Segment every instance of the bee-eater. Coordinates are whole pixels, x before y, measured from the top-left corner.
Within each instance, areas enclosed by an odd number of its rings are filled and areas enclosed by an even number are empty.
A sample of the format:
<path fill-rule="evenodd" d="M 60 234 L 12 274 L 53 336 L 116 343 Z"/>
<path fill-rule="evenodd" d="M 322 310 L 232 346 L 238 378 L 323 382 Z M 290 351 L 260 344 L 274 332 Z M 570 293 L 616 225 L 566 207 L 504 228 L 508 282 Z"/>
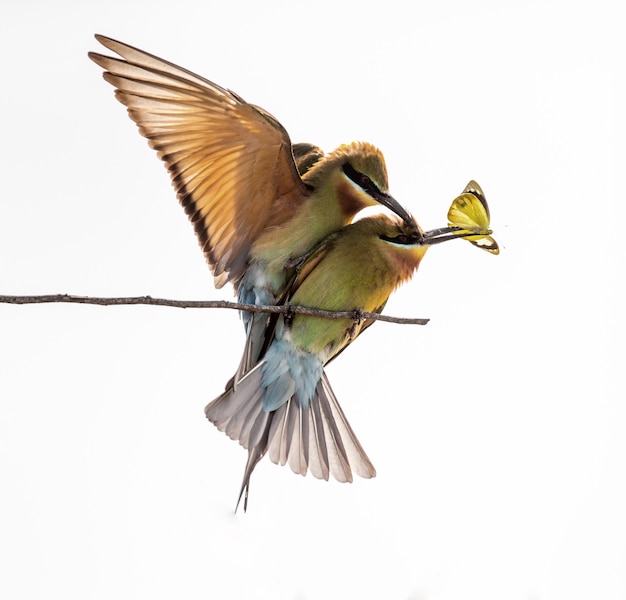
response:
<path fill-rule="evenodd" d="M 328 479 L 330 474 L 340 482 L 352 481 L 352 471 L 365 478 L 375 477 L 375 469 L 353 432 L 334 394 L 324 371 L 324 365 L 341 353 L 373 320 L 332 319 L 297 314 L 277 316 L 266 330 L 266 338 L 258 362 L 239 379 L 238 383 L 206 406 L 206 416 L 222 431 L 248 449 L 248 459 L 239 498 L 245 493 L 244 508 L 246 508 L 250 476 L 257 463 L 268 452 L 272 462 L 283 465 L 288 462 L 294 472 L 304 475 L 309 471 L 317 478 Z M 306 257 L 283 300 L 294 305 L 333 311 L 353 311 L 380 312 L 393 290 L 413 275 L 430 245 L 438 242 L 442 234 L 448 234 L 455 228 L 443 228 L 426 234 L 415 224 L 379 215 L 355 222 L 330 235 Z"/>
<path fill-rule="evenodd" d="M 290 274 L 285 265 L 295 257 L 302 256 L 324 238 L 349 223 L 361 209 L 378 204 L 385 206 L 405 220 L 411 221 L 411 217 L 389 193 L 385 161 L 380 151 L 370 144 L 361 142 L 344 145 L 327 155 L 311 144 L 292 145 L 287 132 L 277 120 L 263 109 L 248 103 L 236 94 L 182 68 L 133 47 L 97 34 L 96 39 L 121 58 L 89 53 L 90 58 L 105 70 L 104 78 L 116 88 L 115 95 L 128 109 L 129 114 L 167 167 L 179 199 L 194 226 L 201 247 L 212 270 L 217 288 L 232 282 L 240 302 L 251 304 L 273 304 L 282 293 Z M 243 317 L 248 333 L 246 353 L 239 372 L 250 367 L 256 360 L 267 316 L 244 313 Z"/>
<path fill-rule="evenodd" d="M 218 288 L 231 281 L 241 302 L 251 304 L 291 304 L 331 310 L 380 312 L 392 290 L 414 273 L 429 245 L 458 236 L 456 224 L 425 235 L 410 215 L 389 193 L 385 162 L 380 150 L 365 142 L 346 144 L 327 154 L 312 144 L 292 144 L 283 126 L 265 110 L 244 101 L 240 96 L 184 69 L 131 46 L 97 35 L 96 39 L 120 58 L 89 53 L 90 58 L 105 70 L 104 78 L 116 88 L 115 94 L 168 169 L 178 197 L 194 228 Z M 318 478 L 352 481 L 352 472 L 372 478 L 376 471 L 352 431 L 330 387 L 323 368 L 374 321 L 333 320 L 300 315 L 270 316 L 242 313 L 247 333 L 245 352 L 236 375 L 229 381 L 223 394 L 206 407 L 206 417 L 248 449 L 249 454 L 240 495 L 248 491 L 251 472 L 264 455 L 305 475 L 308 469 Z M 401 218 L 373 217 L 349 225 L 361 209 L 379 204 L 389 209 Z M 462 234 L 482 235 L 482 229 Z"/>

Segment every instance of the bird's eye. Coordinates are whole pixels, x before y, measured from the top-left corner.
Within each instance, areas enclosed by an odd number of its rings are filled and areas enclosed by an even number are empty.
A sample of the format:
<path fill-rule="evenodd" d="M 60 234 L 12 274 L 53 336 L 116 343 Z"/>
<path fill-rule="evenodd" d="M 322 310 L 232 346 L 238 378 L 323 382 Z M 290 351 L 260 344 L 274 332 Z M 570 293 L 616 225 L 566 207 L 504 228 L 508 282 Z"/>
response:
<path fill-rule="evenodd" d="M 404 233 L 396 236 L 390 237 L 383 235 L 380 236 L 380 238 L 386 241 L 394 244 L 407 245 L 416 245 L 422 243 L 422 239 L 419 233 L 413 234 L 404 234 Z"/>
<path fill-rule="evenodd" d="M 345 163 L 342 168 L 347 177 L 348 177 L 355 183 L 372 196 L 380 195 L 380 192 L 375 184 L 368 175 L 359 172 L 349 163 Z"/>

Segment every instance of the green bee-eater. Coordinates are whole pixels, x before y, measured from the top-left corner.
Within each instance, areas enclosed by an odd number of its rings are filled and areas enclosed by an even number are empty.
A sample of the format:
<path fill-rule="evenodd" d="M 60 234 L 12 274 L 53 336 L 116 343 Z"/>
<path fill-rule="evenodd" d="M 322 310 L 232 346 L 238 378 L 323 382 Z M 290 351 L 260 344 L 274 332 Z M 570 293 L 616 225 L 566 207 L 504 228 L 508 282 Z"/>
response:
<path fill-rule="evenodd" d="M 290 259 L 303 255 L 325 237 L 349 223 L 361 209 L 378 204 L 385 206 L 407 221 L 412 217 L 389 195 L 385 161 L 380 151 L 369 143 L 345 144 L 326 156 L 319 148 L 309 144 L 292 145 L 287 132 L 278 121 L 263 109 L 246 102 L 236 94 L 182 68 L 123 43 L 98 35 L 97 40 L 121 58 L 115 58 L 89 52 L 90 58 L 105 70 L 104 78 L 116 88 L 115 96 L 127 107 L 130 116 L 167 166 L 179 199 L 191 221 L 219 288 L 231 281 L 241 303 L 272 305 L 283 292 L 289 273 L 285 266 Z M 268 316 L 244 314 L 249 351 L 239 371 L 246 370 L 255 360 Z"/>
<path fill-rule="evenodd" d="M 312 144 L 292 144 L 285 129 L 267 111 L 246 102 L 236 94 L 182 68 L 133 47 L 99 35 L 95 38 L 120 57 L 89 53 L 90 58 L 105 70 L 104 78 L 116 88 L 115 94 L 168 169 L 179 199 L 194 227 L 218 288 L 231 281 L 242 304 L 288 303 L 330 310 L 380 312 L 390 293 L 416 270 L 429 245 L 461 235 L 493 252 L 486 201 L 482 210 L 472 198 L 456 204 L 448 227 L 424 234 L 407 211 L 389 194 L 385 162 L 380 150 L 363 141 L 344 145 L 327 154 Z M 351 429 L 329 385 L 323 367 L 374 321 L 335 320 L 299 315 L 283 316 L 243 313 L 247 334 L 245 351 L 236 375 L 228 382 L 224 393 L 205 408 L 208 419 L 247 448 L 249 455 L 241 491 L 247 493 L 251 472 L 267 451 L 274 462 L 289 463 L 294 471 L 304 474 L 309 470 L 318 478 L 352 481 L 352 471 L 364 477 L 375 476 L 375 470 Z M 379 204 L 386 207 L 401 218 L 370 217 L 349 225 L 361 209 Z M 477 185 L 466 193 L 483 194 Z"/>
<path fill-rule="evenodd" d="M 296 314 L 274 318 L 273 326 L 268 326 L 259 361 L 232 386 L 205 408 L 207 418 L 228 435 L 248 449 L 248 458 L 240 495 L 247 492 L 251 473 L 260 459 L 268 452 L 272 462 L 283 465 L 288 462 L 294 472 L 304 475 L 309 471 L 316 477 L 328 480 L 330 473 L 339 481 L 352 481 L 352 471 L 365 478 L 374 477 L 375 469 L 358 441 L 337 401 L 324 371 L 324 366 L 350 344 L 373 320 L 332 319 Z M 360 220 L 327 237 L 317 248 L 308 254 L 283 300 L 294 305 L 333 311 L 353 311 L 380 312 L 394 289 L 413 275 L 430 245 L 455 236 L 455 228 L 443 228 L 424 235 L 417 225 L 379 215 Z"/>

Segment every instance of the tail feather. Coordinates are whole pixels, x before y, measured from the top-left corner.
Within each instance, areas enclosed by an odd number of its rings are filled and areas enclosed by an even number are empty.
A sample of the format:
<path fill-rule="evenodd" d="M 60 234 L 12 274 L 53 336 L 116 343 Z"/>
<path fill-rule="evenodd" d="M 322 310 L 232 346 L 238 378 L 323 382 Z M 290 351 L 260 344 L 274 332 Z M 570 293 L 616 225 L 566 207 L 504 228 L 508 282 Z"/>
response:
<path fill-rule="evenodd" d="M 308 409 L 301 408 L 293 396 L 284 406 L 284 414 L 278 414 L 283 407 L 276 411 L 279 422 L 280 431 L 277 426 L 271 429 L 269 439 L 270 459 L 277 464 L 284 465 L 288 463 L 293 472 L 306 476 L 308 468 Z M 303 431 L 303 427 L 306 427 L 306 437 Z M 306 447 L 304 442 L 306 439 Z"/>
<path fill-rule="evenodd" d="M 259 401 L 260 408 L 257 416 L 251 428 L 247 442 L 247 448 L 251 449 L 263 444 L 264 448 L 263 453 L 267 452 L 267 438 L 269 433 L 271 422 L 274 416 L 273 413 L 265 411 L 262 406 L 262 400 Z"/>
<path fill-rule="evenodd" d="M 276 410 L 270 427 L 268 443 L 270 460 L 277 464 L 284 465 L 288 462 L 294 472 L 304 475 L 308 469 L 316 478 L 328 480 L 331 473 L 339 482 L 352 482 L 352 468 L 359 475 L 365 478 L 375 477 L 375 469 L 355 435 L 337 401 L 324 372 L 314 397 L 307 408 L 301 408 L 293 398 Z"/>
<path fill-rule="evenodd" d="M 270 455 L 270 460 L 276 464 L 283 466 L 289 462 L 290 466 L 295 473 L 301 474 L 306 474 L 306 465 L 304 465 L 304 473 L 302 471 L 301 460 L 296 461 L 296 451 L 292 452 L 292 447 L 298 447 L 298 455 L 300 451 L 300 444 L 294 441 L 294 434 L 299 438 L 300 414 L 303 410 L 292 396 L 289 400 L 273 412 L 274 416 L 272 422 L 269 432 L 268 441 L 268 448 Z"/>
<path fill-rule="evenodd" d="M 360 477 L 367 478 L 375 477 L 376 471 L 373 465 L 362 447 L 350 425 L 333 392 L 325 372 L 324 372 L 317 390 L 321 387 L 324 393 L 318 393 L 320 398 L 325 397 L 329 403 L 327 405 L 332 415 L 326 415 L 333 439 L 341 442 L 346 452 L 345 456 L 348 463 Z M 337 474 L 333 473 L 333 476 L 337 478 Z"/>
<path fill-rule="evenodd" d="M 264 340 L 264 335 L 269 319 L 268 314 L 258 313 L 246 313 L 249 320 L 245 323 L 246 331 L 246 340 L 243 354 L 235 374 L 232 380 L 232 385 L 236 387 L 238 383 L 258 362 L 260 353 Z M 269 301 L 261 303 L 269 304 L 274 303 Z"/>
<path fill-rule="evenodd" d="M 247 512 L 250 482 L 251 475 L 255 467 L 265 454 L 265 450 L 262 449 L 263 445 L 252 447 L 248 452 L 248 458 L 244 472 L 243 480 L 235 509 L 236 512 L 243 496 L 244 498 L 244 512 Z"/>
<path fill-rule="evenodd" d="M 309 416 L 310 410 L 310 406 L 305 409 L 301 409 L 299 412 L 300 427 L 299 431 L 300 435 L 300 447 L 299 460 L 300 473 L 305 476 L 308 468 L 313 473 L 313 469 L 311 469 L 310 442 L 310 420 Z"/>
<path fill-rule="evenodd" d="M 249 449 L 255 447 L 259 442 L 264 430 L 263 424 L 267 418 L 268 413 L 263 410 L 262 397 L 262 392 L 251 395 L 250 408 L 243 422 L 240 430 L 232 433 L 238 433 L 237 438 L 240 442 L 242 446 Z"/>
<path fill-rule="evenodd" d="M 225 432 L 231 439 L 239 441 L 247 449 L 247 436 L 256 416 L 262 408 L 262 402 L 264 391 L 261 386 L 261 373 L 260 364 L 254 369 L 245 375 L 239 382 L 236 388 L 228 386 L 224 393 L 208 404 L 205 408 L 205 415 L 219 430 Z"/>
<path fill-rule="evenodd" d="M 274 464 L 285 465 L 287 460 L 285 449 L 283 444 L 285 427 L 289 407 L 294 402 L 293 398 L 274 411 L 268 438 L 268 448 L 270 459 Z"/>
<path fill-rule="evenodd" d="M 318 394 L 322 418 L 321 423 L 327 446 L 330 450 L 329 455 L 329 469 L 334 478 L 341 482 L 352 482 L 353 478 L 347 453 L 343 443 L 341 437 L 337 432 L 338 427 L 334 421 L 329 399 L 325 394 Z"/>
<path fill-rule="evenodd" d="M 285 450 L 289 465 L 294 473 L 301 474 L 306 474 L 307 470 L 307 466 L 303 457 L 301 441 L 301 421 L 300 417 L 301 409 L 293 398 L 290 403 L 286 427 Z"/>
<path fill-rule="evenodd" d="M 229 387 L 223 394 L 207 405 L 205 411 L 207 418 L 230 437 L 248 449 L 248 457 L 237 506 L 243 497 L 246 511 L 251 474 L 258 463 L 267 452 L 271 461 L 281 465 L 288 464 L 295 473 L 306 475 L 308 471 L 316 478 L 328 480 L 330 475 L 341 482 L 352 482 L 353 471 L 365 479 L 376 476 L 375 469 L 355 435 L 339 405 L 325 373 L 317 385 L 314 396 L 306 407 L 302 407 L 294 395 L 274 411 L 265 411 L 263 406 L 266 390 L 262 385 L 262 363 L 259 363 L 240 380 L 235 387 Z"/>
<path fill-rule="evenodd" d="M 328 450 L 319 402 L 314 402 L 310 404 L 312 427 L 310 427 L 310 445 L 314 448 L 310 455 L 311 459 L 310 466 L 311 471 L 314 476 L 320 479 L 328 480 L 330 472 L 329 465 L 329 455 Z"/>

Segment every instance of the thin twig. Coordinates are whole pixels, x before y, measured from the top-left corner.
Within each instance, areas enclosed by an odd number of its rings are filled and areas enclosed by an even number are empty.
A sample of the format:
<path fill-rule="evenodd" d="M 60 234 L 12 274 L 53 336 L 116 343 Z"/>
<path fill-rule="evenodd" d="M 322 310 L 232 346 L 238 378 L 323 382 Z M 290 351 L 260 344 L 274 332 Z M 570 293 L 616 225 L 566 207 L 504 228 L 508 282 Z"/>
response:
<path fill-rule="evenodd" d="M 91 304 L 104 306 L 117 305 L 151 305 L 184 308 L 223 308 L 239 310 L 244 310 L 248 312 L 284 313 L 288 312 L 334 319 L 345 318 L 353 319 L 358 318 L 377 320 L 400 324 L 426 325 L 430 319 L 420 318 L 405 318 L 382 315 L 377 313 L 354 311 L 337 312 L 291 305 L 276 306 L 272 305 L 255 305 L 224 301 L 190 301 L 155 298 L 148 296 L 144 296 L 120 298 L 105 298 L 78 296 L 66 294 L 51 294 L 53 295 L 21 296 L 0 295 L 0 303 L 19 304 L 52 303 L 68 303 Z"/>

